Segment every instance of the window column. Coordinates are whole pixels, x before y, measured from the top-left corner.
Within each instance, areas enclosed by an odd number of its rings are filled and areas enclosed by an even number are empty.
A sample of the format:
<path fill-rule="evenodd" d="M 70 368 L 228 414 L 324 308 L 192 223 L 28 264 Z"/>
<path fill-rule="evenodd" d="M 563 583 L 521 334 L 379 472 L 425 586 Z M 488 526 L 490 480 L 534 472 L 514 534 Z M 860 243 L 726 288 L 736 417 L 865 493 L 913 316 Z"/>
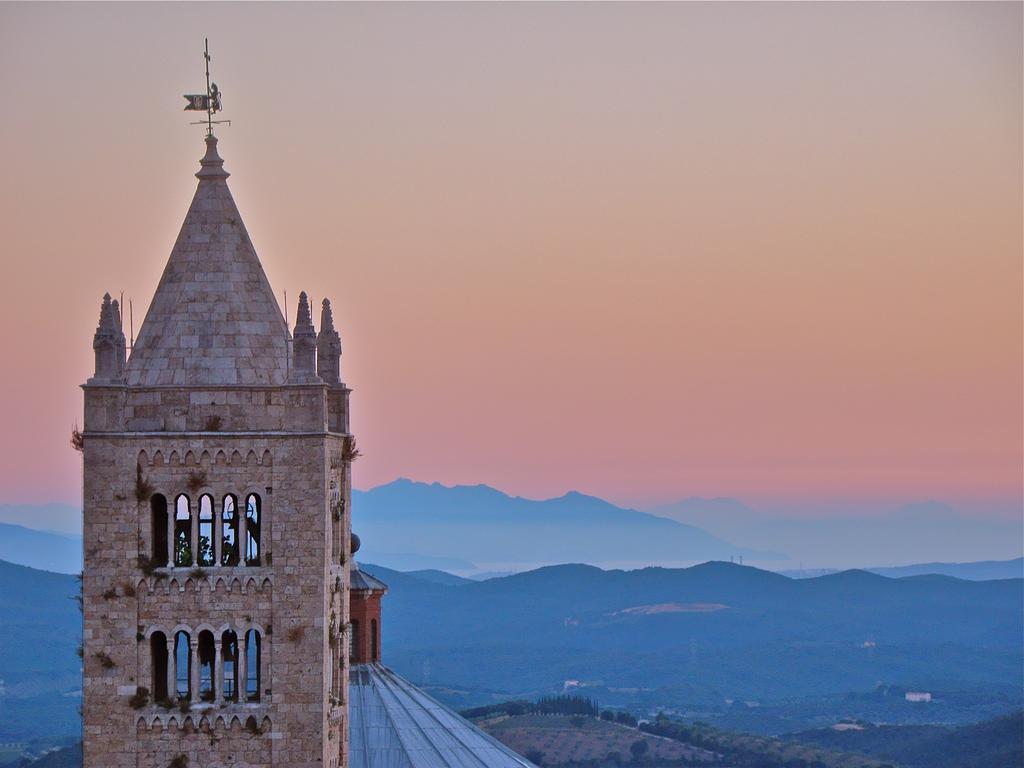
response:
<path fill-rule="evenodd" d="M 191 558 L 191 567 L 198 567 L 199 563 L 199 504 L 196 509 L 192 511 L 190 499 L 190 536 Z"/>
<path fill-rule="evenodd" d="M 212 682 L 214 689 L 214 703 L 219 706 L 223 701 L 223 681 L 224 677 L 222 663 L 222 644 L 216 636 L 214 639 L 214 655 L 213 678 Z"/>
<path fill-rule="evenodd" d="M 247 645 L 248 633 L 244 630 L 240 638 L 239 636 L 237 642 L 238 671 L 236 675 L 237 684 L 236 687 L 236 701 L 240 703 L 247 701 L 248 650 Z"/>
<path fill-rule="evenodd" d="M 169 510 L 167 524 L 168 549 L 166 566 L 169 568 L 174 566 L 176 549 L 175 530 L 175 523 L 177 512 L 176 504 L 174 510 Z"/>
<path fill-rule="evenodd" d="M 238 516 L 238 541 L 236 545 L 238 554 L 236 566 L 246 566 L 247 516 L 244 509 L 235 509 Z"/>
<path fill-rule="evenodd" d="M 222 510 L 219 513 L 214 505 L 212 512 L 213 518 L 211 529 L 211 545 L 213 553 L 213 566 L 220 566 L 222 563 L 222 525 L 223 527 Z M 212 499 L 210 504 L 213 505 Z"/>
<path fill-rule="evenodd" d="M 190 637 L 189 644 L 190 661 L 189 666 L 189 699 L 194 702 L 200 700 L 199 691 L 200 687 L 199 683 L 200 679 L 200 662 L 198 652 L 198 633 L 195 638 Z"/>
<path fill-rule="evenodd" d="M 168 659 L 167 672 L 167 681 L 168 699 L 173 702 L 177 700 L 177 656 L 175 647 L 177 634 L 173 630 L 167 638 Z"/>

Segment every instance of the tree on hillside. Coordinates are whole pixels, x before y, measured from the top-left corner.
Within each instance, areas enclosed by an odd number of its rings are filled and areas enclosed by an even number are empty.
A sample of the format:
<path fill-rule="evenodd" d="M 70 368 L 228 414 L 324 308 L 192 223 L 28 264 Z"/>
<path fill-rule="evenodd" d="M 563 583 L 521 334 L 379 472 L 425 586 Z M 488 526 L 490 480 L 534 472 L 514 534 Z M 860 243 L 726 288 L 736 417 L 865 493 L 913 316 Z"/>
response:
<path fill-rule="evenodd" d="M 640 763 L 644 755 L 648 752 L 649 746 L 647 742 L 643 740 L 636 740 L 630 747 L 631 754 L 635 763 Z"/>
<path fill-rule="evenodd" d="M 632 727 L 637 727 L 637 720 L 630 712 L 618 712 L 616 715 L 616 722 Z"/>
<path fill-rule="evenodd" d="M 595 700 L 583 696 L 573 695 L 560 695 L 539 698 L 535 704 L 534 711 L 539 714 L 558 714 L 581 715 L 593 717 L 597 717 L 599 713 L 599 707 Z"/>

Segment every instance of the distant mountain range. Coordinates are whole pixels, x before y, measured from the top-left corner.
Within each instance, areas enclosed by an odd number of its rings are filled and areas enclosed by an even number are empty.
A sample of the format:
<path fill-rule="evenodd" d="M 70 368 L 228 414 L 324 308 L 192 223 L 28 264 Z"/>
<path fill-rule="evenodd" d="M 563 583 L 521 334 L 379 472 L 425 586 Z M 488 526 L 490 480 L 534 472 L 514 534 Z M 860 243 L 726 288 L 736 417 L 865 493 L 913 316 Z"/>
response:
<path fill-rule="evenodd" d="M 400 571 L 439 570 L 472 577 L 517 572 L 549 564 L 583 562 L 607 568 L 635 568 L 651 565 L 678 567 L 714 559 L 741 561 L 771 569 L 786 569 L 787 576 L 822 575 L 835 569 L 872 566 L 871 571 L 887 574 L 936 573 L 980 579 L 1019 575 L 1020 566 L 1004 561 L 1020 559 L 1024 545 L 1024 516 L 976 517 L 936 501 L 909 505 L 884 512 L 831 508 L 818 515 L 805 508 L 798 515 L 782 510 L 754 510 L 734 498 L 689 499 L 643 511 L 627 509 L 575 491 L 546 501 L 513 497 L 485 485 L 449 487 L 401 479 L 366 491 L 353 491 L 354 530 L 363 538 L 362 558 Z M 81 568 L 80 535 L 82 513 L 68 504 L 0 505 L 0 559 L 72 574 Z M 959 563 L 996 560 L 991 569 Z M 906 571 L 888 571 L 887 567 L 907 567 Z"/>
<path fill-rule="evenodd" d="M 600 499 L 572 491 L 559 498 L 538 501 L 509 496 L 486 485 L 449 487 L 400 479 L 367 491 L 353 491 L 353 530 L 360 536 L 368 553 L 387 547 L 387 551 L 415 553 L 436 558 L 471 558 L 474 564 L 496 570 L 514 570 L 539 565 L 564 562 L 613 563 L 666 563 L 687 564 L 713 559 L 745 558 L 766 561 L 786 559 L 784 554 L 734 545 L 693 526 L 642 512 L 621 508 Z"/>
<path fill-rule="evenodd" d="M 61 573 L 79 573 L 82 569 L 82 540 L 80 535 L 75 536 L 35 530 L 20 526 L 0 523 L 0 560 L 26 565 L 34 568 Z"/>
<path fill-rule="evenodd" d="M 1005 716 L 957 728 L 943 725 L 902 726 L 859 724 L 840 730 L 829 728 L 793 734 L 789 738 L 808 744 L 874 756 L 910 768 L 1010 768 L 1024 765 L 1024 712 L 1018 711 Z"/>
<path fill-rule="evenodd" d="M 360 556 L 368 560 L 398 571 L 436 570 L 450 572 L 471 573 L 476 574 L 480 572 L 477 565 L 465 559 L 454 557 L 435 556 L 417 553 L 404 553 L 386 552 L 370 547 L 363 547 L 360 551 Z"/>
<path fill-rule="evenodd" d="M 1024 579 L 971 582 L 938 575 L 893 579 L 857 570 L 801 580 L 731 563 L 712 562 L 686 569 L 649 568 L 632 571 L 605 571 L 581 564 L 550 567 L 481 582 L 466 580 L 440 583 L 435 574 L 403 574 L 368 564 L 361 566 L 390 585 L 384 608 L 384 653 L 386 661 L 411 679 L 460 704 L 484 703 L 498 696 L 528 696 L 557 691 L 566 680 L 577 680 L 604 703 L 641 707 L 684 707 L 701 711 L 729 700 L 761 702 L 831 697 L 834 710 L 849 716 L 895 717 L 891 710 L 873 711 L 877 703 L 848 698 L 849 692 L 873 690 L 880 681 L 934 692 L 944 703 L 935 705 L 926 716 L 955 722 L 998 715 L 1021 703 Z M 765 729 L 775 723 L 762 715 Z"/>
<path fill-rule="evenodd" d="M 1009 560 L 997 561 L 984 561 L 968 563 L 926 563 L 892 567 L 870 568 L 864 569 L 869 572 L 884 576 L 895 578 L 924 575 L 943 575 L 960 579 L 980 581 L 985 580 L 1024 578 L 1024 557 Z M 807 578 L 837 573 L 838 569 L 809 569 L 807 570 L 781 570 L 780 574 L 794 578 Z"/>
<path fill-rule="evenodd" d="M 18 525 L 35 530 L 50 532 L 72 536 L 81 536 L 82 528 L 82 515 L 80 507 L 57 502 L 42 504 L 0 504 L 0 523 Z"/>
<path fill-rule="evenodd" d="M 828 713 L 867 717 L 879 703 L 849 696 L 849 692 L 873 690 L 880 681 L 935 693 L 928 716 L 948 723 L 997 716 L 1021 705 L 1023 579 L 971 582 L 939 575 L 892 579 L 856 570 L 802 581 L 731 563 L 712 562 L 686 569 L 649 568 L 633 571 L 607 571 L 583 565 L 556 566 L 479 582 L 435 572 L 401 573 L 369 564 L 361 566 L 390 585 L 383 616 L 383 657 L 390 666 L 452 704 L 469 705 L 561 691 L 566 680 L 575 680 L 604 704 L 635 707 L 639 711 L 668 707 L 705 711 L 729 701 L 761 701 L 763 709 L 770 701 L 832 698 Z M 0 562 L 0 676 L 7 688 L 0 700 L 0 742 L 77 732 L 81 663 L 75 654 L 81 629 L 76 578 Z M 815 705 L 808 713 L 776 721 L 757 713 L 755 726 L 794 729 L 819 721 L 823 711 Z M 917 717 L 922 709 L 889 704 L 878 718 Z"/>
<path fill-rule="evenodd" d="M 80 593 L 78 580 L 73 576 L 38 570 L 0 561 L 0 680 L 5 691 L 0 698 L 0 742 L 21 742 L 32 738 L 74 734 L 80 731 L 78 707 L 81 702 L 81 662 L 75 652 L 81 639 L 81 617 L 75 597 Z"/>
<path fill-rule="evenodd" d="M 819 511 L 809 506 L 796 512 L 784 509 L 754 510 L 734 498 L 693 498 L 651 508 L 645 511 L 706 530 L 711 534 L 743 546 L 785 551 L 795 565 L 801 563 L 808 568 L 849 568 L 872 564 L 898 564 L 921 562 L 956 562 L 1019 558 L 1024 552 L 1024 515 L 1018 504 L 1006 503 L 997 516 L 965 509 L 956 509 L 945 503 L 932 501 L 881 509 L 876 506 L 852 503 Z"/>

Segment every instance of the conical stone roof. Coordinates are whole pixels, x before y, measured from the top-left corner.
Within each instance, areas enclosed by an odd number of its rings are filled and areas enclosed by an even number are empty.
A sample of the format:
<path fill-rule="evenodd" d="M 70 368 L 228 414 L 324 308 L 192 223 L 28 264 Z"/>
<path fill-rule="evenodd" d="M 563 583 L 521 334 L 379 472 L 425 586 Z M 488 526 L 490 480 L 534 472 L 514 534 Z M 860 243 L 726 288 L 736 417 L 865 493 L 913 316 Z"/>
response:
<path fill-rule="evenodd" d="M 287 326 L 228 187 L 223 162 L 217 152 L 217 138 L 207 136 L 207 150 L 198 173 L 199 184 L 125 368 L 128 385 L 278 385 L 286 382 L 288 367 L 288 331 Z"/>

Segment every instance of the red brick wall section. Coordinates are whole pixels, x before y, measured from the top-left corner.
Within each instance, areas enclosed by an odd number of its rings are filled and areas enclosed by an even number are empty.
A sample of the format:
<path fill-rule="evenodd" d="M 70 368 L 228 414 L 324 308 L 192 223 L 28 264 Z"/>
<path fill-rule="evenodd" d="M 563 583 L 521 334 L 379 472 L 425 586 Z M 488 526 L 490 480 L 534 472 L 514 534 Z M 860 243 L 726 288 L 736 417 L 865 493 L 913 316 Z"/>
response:
<path fill-rule="evenodd" d="M 355 636 L 353 663 L 371 663 L 380 661 L 381 605 L 381 593 L 375 592 L 359 592 L 351 591 L 350 596 L 350 618 Z M 377 658 L 371 658 L 371 652 L 374 647 L 372 632 L 374 621 L 376 622 L 377 638 Z"/>

